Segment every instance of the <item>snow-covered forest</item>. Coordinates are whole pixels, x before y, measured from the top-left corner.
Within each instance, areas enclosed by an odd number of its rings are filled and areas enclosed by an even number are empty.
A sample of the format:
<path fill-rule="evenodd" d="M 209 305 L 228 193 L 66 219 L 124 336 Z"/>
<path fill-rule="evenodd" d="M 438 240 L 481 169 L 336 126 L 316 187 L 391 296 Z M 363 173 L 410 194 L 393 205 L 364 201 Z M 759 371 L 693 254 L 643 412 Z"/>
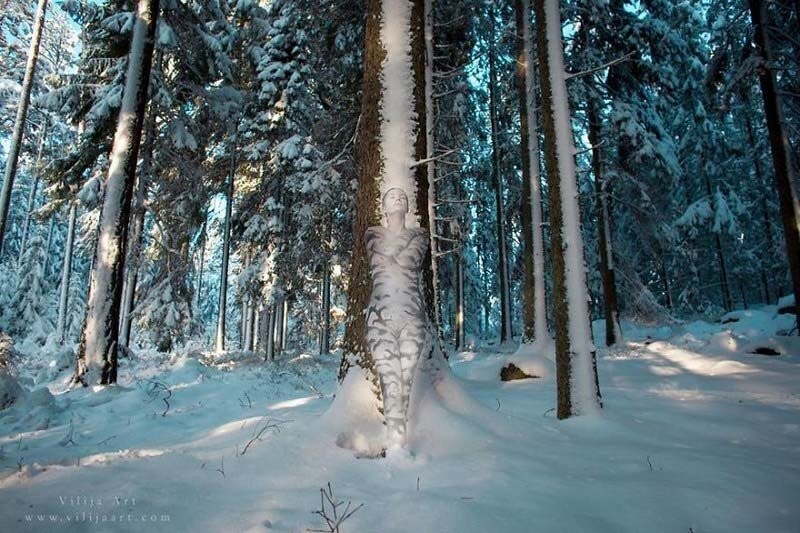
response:
<path fill-rule="evenodd" d="M 790 0 L 0 0 L 0 441 L 0 531 L 17 531 L 628 532 L 799 532 L 800 513 L 800 1 Z"/>

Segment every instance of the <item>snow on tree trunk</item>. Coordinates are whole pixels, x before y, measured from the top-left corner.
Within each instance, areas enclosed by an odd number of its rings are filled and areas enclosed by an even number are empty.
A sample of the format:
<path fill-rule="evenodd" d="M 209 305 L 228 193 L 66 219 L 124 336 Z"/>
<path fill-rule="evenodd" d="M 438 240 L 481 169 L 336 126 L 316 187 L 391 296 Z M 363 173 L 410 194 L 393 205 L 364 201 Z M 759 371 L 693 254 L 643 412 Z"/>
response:
<path fill-rule="evenodd" d="M 573 141 L 564 66 L 559 0 L 535 0 L 536 18 L 539 24 L 538 41 L 539 64 L 541 75 L 543 121 L 546 141 L 546 161 L 549 191 L 550 219 L 552 227 L 552 244 L 554 319 L 556 333 L 557 415 L 560 420 L 578 414 L 587 414 L 597 411 L 600 406 L 594 347 L 591 337 L 586 279 L 586 269 L 583 248 Z"/>
<path fill-rule="evenodd" d="M 759 71 L 759 79 L 763 97 L 775 174 L 775 185 L 778 193 L 780 209 L 795 299 L 796 330 L 800 336 L 800 205 L 794 185 L 793 167 L 790 158 L 791 150 L 786 132 L 783 127 L 781 104 L 776 85 L 772 54 L 766 31 L 766 12 L 763 0 L 749 0 L 751 16 L 755 31 L 755 43 L 762 60 Z"/>
<path fill-rule="evenodd" d="M 463 255 L 460 248 L 456 255 L 456 275 L 455 308 L 456 315 L 455 320 L 455 345 L 457 350 L 463 350 L 465 346 L 464 309 L 464 274 Z M 457 240 L 461 241 L 461 234 L 459 229 Z"/>
<path fill-rule="evenodd" d="M 424 56 L 424 107 L 425 129 L 425 157 L 428 161 L 426 165 L 427 209 L 427 222 L 430 232 L 430 305 L 432 312 L 433 324 L 439 337 L 439 343 L 443 344 L 440 293 L 440 282 L 438 268 L 438 247 L 436 217 L 436 166 L 434 158 L 435 145 L 434 128 L 433 77 L 434 49 L 432 0 L 423 0 L 424 35 L 425 51 Z"/>
<path fill-rule="evenodd" d="M 129 236 L 128 243 L 127 263 L 123 293 L 122 315 L 121 320 L 120 344 L 126 347 L 130 344 L 133 319 L 133 314 L 139 270 L 141 263 L 142 241 L 144 236 L 145 198 L 153 164 L 153 150 L 155 145 L 156 129 L 156 120 L 152 107 L 147 119 L 142 161 L 136 181 L 136 188 L 133 206 L 132 226 Z"/>
<path fill-rule="evenodd" d="M 40 136 L 36 159 L 34 165 L 34 180 L 29 193 L 28 201 L 28 205 L 25 216 L 22 229 L 19 249 L 18 264 L 21 264 L 21 260 L 25 249 L 30 224 L 33 212 L 36 208 L 36 198 L 38 190 L 38 185 L 40 180 L 39 176 L 42 157 L 47 137 L 48 125 L 47 117 L 45 117 Z"/>
<path fill-rule="evenodd" d="M 331 286 L 331 276 L 329 260 L 327 258 L 323 265 L 323 275 L 321 291 L 321 326 L 320 347 L 319 351 L 320 355 L 328 355 L 330 351 L 330 324 Z"/>
<path fill-rule="evenodd" d="M 619 322 L 616 284 L 608 205 L 607 198 L 611 196 L 610 186 L 605 182 L 600 147 L 600 118 L 594 101 L 591 96 L 588 104 L 587 115 L 589 126 L 589 142 L 592 147 L 592 168 L 595 179 L 595 209 L 598 222 L 600 271 L 602 281 L 605 324 L 605 346 L 612 346 L 622 340 Z"/>
<path fill-rule="evenodd" d="M 2 189 L 0 193 L 0 254 L 2 254 L 4 240 L 11 198 L 11 193 L 16 175 L 30 100 L 45 20 L 48 0 L 39 0 L 34 18 L 33 32 L 24 75 L 13 133 L 9 146 Z"/>
<path fill-rule="evenodd" d="M 60 343 L 64 343 L 66 338 L 66 326 L 69 297 L 70 282 L 72 271 L 73 250 L 74 246 L 75 230 L 77 215 L 77 203 L 73 201 L 70 205 L 68 219 L 68 228 L 65 245 L 65 249 L 63 261 L 58 313 L 56 330 L 58 339 Z"/>
<path fill-rule="evenodd" d="M 530 0 L 516 0 L 517 62 L 520 114 L 520 125 L 522 168 L 522 194 L 523 208 L 521 213 L 525 271 L 523 295 L 523 316 L 524 322 L 523 341 L 529 342 L 535 339 L 540 341 L 548 337 L 546 318 L 546 302 L 544 272 L 544 251 L 542 225 L 541 186 L 539 163 L 539 152 L 535 95 L 535 79 L 533 55 L 533 44 L 530 20 Z"/>
<path fill-rule="evenodd" d="M 500 173 L 499 132 L 497 109 L 499 102 L 497 92 L 498 83 L 496 69 L 495 30 L 495 12 L 491 9 L 491 37 L 492 41 L 489 52 L 489 77 L 491 137 L 492 151 L 492 180 L 495 193 L 496 209 L 496 228 L 498 244 L 498 269 L 500 280 L 501 321 L 500 326 L 500 342 L 504 343 L 512 340 L 512 336 L 510 299 L 508 258 L 504 218 L 504 205 L 502 177 Z"/>
<path fill-rule="evenodd" d="M 220 287 L 218 311 L 216 332 L 215 337 L 215 351 L 222 351 L 225 349 L 226 320 L 228 273 L 230 250 L 231 216 L 234 188 L 234 177 L 236 165 L 237 136 L 237 132 L 234 132 L 234 141 L 232 146 L 230 170 L 227 183 L 224 226 L 222 248 L 222 261 L 220 273 Z"/>
<path fill-rule="evenodd" d="M 265 334 L 266 338 L 265 359 L 272 362 L 275 358 L 275 336 L 276 314 L 276 304 L 271 304 L 268 309 L 268 322 Z"/>
<path fill-rule="evenodd" d="M 284 341 L 283 337 L 284 331 L 284 322 L 285 300 L 281 299 L 276 303 L 275 332 L 275 352 L 278 356 L 282 352 Z"/>
<path fill-rule="evenodd" d="M 136 166 L 146 107 L 159 0 L 139 0 L 136 13 L 122 101 L 111 154 L 97 245 L 91 274 L 87 304 L 87 315 L 80 344 L 75 379 L 85 384 L 107 384 L 116 382 L 120 314 L 125 256 Z"/>
<path fill-rule="evenodd" d="M 364 239 L 367 228 L 380 224 L 380 203 L 385 192 L 392 188 L 400 188 L 408 195 L 409 213 L 406 218 L 408 227 L 429 227 L 427 170 L 415 162 L 426 158 L 426 141 L 424 129 L 417 126 L 425 123 L 424 84 L 424 7 L 421 0 L 368 0 L 364 44 L 364 69 L 360 125 L 355 151 L 358 183 L 353 231 L 354 241 L 348 292 L 347 320 L 344 341 L 344 354 L 338 377 L 342 381 L 353 364 L 365 369 L 377 398 L 381 397 L 373 359 L 365 343 L 366 335 L 365 312 L 370 298 L 371 281 Z M 426 262 L 423 266 L 424 296 L 429 309 L 433 301 L 430 257 L 426 255 Z"/>

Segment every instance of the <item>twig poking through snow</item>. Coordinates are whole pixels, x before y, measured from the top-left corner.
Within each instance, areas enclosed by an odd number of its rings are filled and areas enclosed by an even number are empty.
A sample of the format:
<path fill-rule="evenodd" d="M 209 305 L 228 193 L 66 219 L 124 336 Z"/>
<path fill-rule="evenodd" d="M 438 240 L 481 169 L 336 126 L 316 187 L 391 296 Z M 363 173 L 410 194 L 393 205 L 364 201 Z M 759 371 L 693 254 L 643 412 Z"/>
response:
<path fill-rule="evenodd" d="M 161 416 L 165 417 L 170 408 L 169 398 L 172 396 L 172 391 L 167 385 L 161 382 L 153 380 L 149 380 L 150 386 L 146 393 L 151 397 L 151 401 L 157 399 L 162 392 L 165 396 L 160 399 L 165 403 L 166 407 Z"/>
<path fill-rule="evenodd" d="M 274 420 L 267 418 L 265 423 L 260 428 L 254 436 L 247 442 L 239 456 L 244 456 L 247 451 L 252 444 L 257 441 L 260 441 L 262 436 L 267 429 L 276 429 L 279 433 L 280 429 L 280 426 L 284 424 L 289 421 Z"/>
<path fill-rule="evenodd" d="M 339 517 L 339 508 L 345 503 L 342 501 L 336 501 L 330 482 L 327 482 L 327 492 L 324 487 L 320 489 L 321 509 L 313 512 L 323 518 L 326 522 L 328 529 L 308 529 L 307 532 L 320 533 L 341 533 L 340 527 L 343 522 L 349 518 L 364 505 L 363 503 L 352 509 L 350 509 L 352 502 L 348 501 Z"/>

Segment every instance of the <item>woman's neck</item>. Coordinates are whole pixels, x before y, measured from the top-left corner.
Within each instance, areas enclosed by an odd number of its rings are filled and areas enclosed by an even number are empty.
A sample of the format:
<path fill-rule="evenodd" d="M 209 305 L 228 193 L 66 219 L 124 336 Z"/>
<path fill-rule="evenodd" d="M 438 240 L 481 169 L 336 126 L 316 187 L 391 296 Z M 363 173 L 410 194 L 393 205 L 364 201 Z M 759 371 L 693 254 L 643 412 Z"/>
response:
<path fill-rule="evenodd" d="M 387 215 L 387 227 L 390 232 L 397 234 L 401 233 L 405 228 L 405 214 L 401 211 L 397 211 Z"/>

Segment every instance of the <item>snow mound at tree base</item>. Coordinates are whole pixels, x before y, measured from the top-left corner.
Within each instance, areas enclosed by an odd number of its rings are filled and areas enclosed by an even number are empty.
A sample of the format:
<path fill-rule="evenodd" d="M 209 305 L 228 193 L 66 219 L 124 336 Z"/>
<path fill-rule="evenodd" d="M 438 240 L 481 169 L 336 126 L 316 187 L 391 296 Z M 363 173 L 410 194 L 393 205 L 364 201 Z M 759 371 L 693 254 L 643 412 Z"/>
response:
<path fill-rule="evenodd" d="M 539 341 L 532 343 L 523 343 L 511 354 L 498 353 L 484 356 L 475 352 L 462 352 L 454 356 L 451 360 L 454 369 L 459 376 L 467 379 L 479 381 L 503 381 L 516 380 L 534 377 L 543 380 L 547 380 L 554 375 L 555 348 L 553 340 L 548 338 L 543 341 Z M 519 377 L 512 377 L 506 379 L 510 372 Z M 519 372 L 514 371 L 511 366 L 515 367 Z"/>
<path fill-rule="evenodd" d="M 322 418 L 323 430 L 329 435 L 335 435 L 335 442 L 338 447 L 352 450 L 356 457 L 373 458 L 385 456 L 386 438 L 382 415 L 379 411 L 379 402 L 372 385 L 363 369 L 359 367 L 352 367 L 341 385 L 332 404 Z"/>

